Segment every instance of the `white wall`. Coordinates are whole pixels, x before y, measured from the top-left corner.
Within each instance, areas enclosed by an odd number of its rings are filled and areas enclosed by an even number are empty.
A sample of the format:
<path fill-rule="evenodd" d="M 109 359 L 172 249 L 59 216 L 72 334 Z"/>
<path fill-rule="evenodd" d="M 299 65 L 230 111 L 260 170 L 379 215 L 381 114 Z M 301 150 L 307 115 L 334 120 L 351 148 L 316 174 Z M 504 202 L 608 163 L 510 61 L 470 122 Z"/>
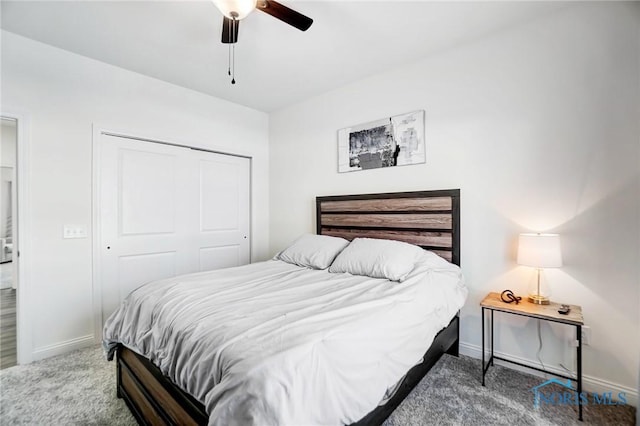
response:
<path fill-rule="evenodd" d="M 0 184 L 2 185 L 0 197 L 0 237 L 7 237 L 7 220 L 11 213 L 12 207 L 11 198 L 13 198 L 12 191 L 10 187 L 12 184 L 16 161 L 16 139 L 17 135 L 16 124 L 14 121 L 2 118 L 0 128 L 0 168 Z M 5 269 L 12 267 L 12 265 L 3 265 L 2 268 Z"/>
<path fill-rule="evenodd" d="M 24 111 L 30 118 L 30 134 L 31 154 L 27 160 L 31 171 L 30 203 L 32 222 L 28 224 L 32 237 L 30 259 L 30 313 L 34 358 L 43 357 L 91 342 L 93 338 L 91 239 L 62 240 L 63 224 L 91 225 L 92 179 L 92 128 L 94 124 L 107 129 L 225 152 L 252 156 L 252 260 L 261 260 L 268 256 L 268 117 L 264 113 L 137 74 L 2 31 L 2 106 Z"/>
<path fill-rule="evenodd" d="M 12 120 L 2 119 L 0 127 L 0 238 L 0 259 L 3 261 L 13 258 L 13 253 L 8 253 L 7 244 L 14 244 L 16 232 L 12 226 L 11 231 L 11 240 L 5 239 L 9 236 L 8 217 L 12 216 L 12 224 L 15 220 L 15 213 L 16 193 L 14 183 L 15 177 L 17 130 L 16 122 Z M 13 287 L 16 288 L 16 282 L 13 277 L 16 276 L 16 262 L 5 262 L 0 265 L 0 288 L 4 289 Z"/>
<path fill-rule="evenodd" d="M 461 350 L 479 357 L 481 327 L 479 302 L 487 292 L 509 288 L 524 296 L 535 272 L 515 264 L 517 234 L 528 231 L 554 231 L 561 234 L 565 267 L 546 273 L 556 301 L 582 305 L 586 324 L 592 327 L 592 345 L 585 348 L 583 360 L 587 385 L 598 391 L 612 386 L 628 392 L 628 399 L 637 400 L 640 319 L 639 315 L 640 251 L 640 83 L 640 4 L 606 3 L 575 4 L 542 18 L 439 53 L 389 73 L 377 75 L 270 114 L 270 252 L 275 253 L 302 232 L 315 232 L 314 197 L 324 195 L 461 188 L 461 262 L 471 292 L 462 313 Z M 337 129 L 418 109 L 426 110 L 427 164 L 341 174 L 337 173 Z M 495 348 L 512 357 L 534 361 L 538 343 L 534 320 L 496 315 L 499 324 Z M 573 368 L 573 349 L 568 345 L 575 332 L 543 324 L 544 347 L 541 355 L 546 364 L 559 368 L 559 362 Z"/>
<path fill-rule="evenodd" d="M 15 123 L 11 120 L 1 120 L 0 129 L 0 166 L 5 167 L 15 167 L 16 153 L 16 128 Z"/>

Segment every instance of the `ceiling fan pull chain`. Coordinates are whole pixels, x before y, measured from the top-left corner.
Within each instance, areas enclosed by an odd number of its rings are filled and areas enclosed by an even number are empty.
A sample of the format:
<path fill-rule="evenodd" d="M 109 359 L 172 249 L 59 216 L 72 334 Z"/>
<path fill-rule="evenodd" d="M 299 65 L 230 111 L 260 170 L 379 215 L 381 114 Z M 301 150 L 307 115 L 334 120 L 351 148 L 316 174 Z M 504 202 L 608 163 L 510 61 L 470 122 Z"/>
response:
<path fill-rule="evenodd" d="M 232 79 L 231 83 L 234 84 L 236 83 L 235 78 L 235 43 L 232 48 Z"/>
<path fill-rule="evenodd" d="M 227 75 L 231 76 L 231 44 L 229 44 L 229 60 L 227 61 L 227 65 L 229 65 L 229 68 L 227 70 Z M 231 28 L 230 26 L 228 31 L 229 33 L 229 40 L 233 40 L 231 38 Z"/>
<path fill-rule="evenodd" d="M 235 81 L 235 43 L 233 43 L 231 48 L 232 50 L 232 64 L 231 66 L 232 70 L 232 74 L 231 72 L 232 79 L 231 83 L 233 84 L 237 83 Z M 233 35 L 232 40 L 236 40 L 236 33 L 235 35 L 236 28 L 236 16 L 231 16 L 233 17 L 232 26 L 232 33 Z"/>

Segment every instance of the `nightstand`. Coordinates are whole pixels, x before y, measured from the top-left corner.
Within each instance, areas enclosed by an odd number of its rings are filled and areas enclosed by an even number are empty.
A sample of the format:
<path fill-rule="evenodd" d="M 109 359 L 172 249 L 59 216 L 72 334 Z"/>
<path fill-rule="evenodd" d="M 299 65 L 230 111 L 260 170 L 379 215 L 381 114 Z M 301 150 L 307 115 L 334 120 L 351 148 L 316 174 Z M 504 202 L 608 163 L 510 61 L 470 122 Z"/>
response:
<path fill-rule="evenodd" d="M 501 300 L 499 293 L 489 293 L 480 304 L 482 308 L 482 385 L 485 386 L 485 376 L 488 369 L 493 364 L 494 360 L 500 360 L 560 377 L 576 382 L 576 386 L 579 416 L 579 420 L 583 421 L 581 396 L 582 390 L 582 327 L 584 323 L 581 306 L 570 305 L 571 311 L 565 315 L 557 313 L 561 305 L 553 302 L 547 305 L 539 305 L 531 303 L 523 298 L 519 304 L 513 303 L 506 303 Z M 543 369 L 503 358 L 494 355 L 494 311 L 563 324 L 576 327 L 577 347 L 577 371 L 576 378 L 547 371 Z M 485 324 L 486 310 L 490 310 L 490 359 L 485 363 Z"/>

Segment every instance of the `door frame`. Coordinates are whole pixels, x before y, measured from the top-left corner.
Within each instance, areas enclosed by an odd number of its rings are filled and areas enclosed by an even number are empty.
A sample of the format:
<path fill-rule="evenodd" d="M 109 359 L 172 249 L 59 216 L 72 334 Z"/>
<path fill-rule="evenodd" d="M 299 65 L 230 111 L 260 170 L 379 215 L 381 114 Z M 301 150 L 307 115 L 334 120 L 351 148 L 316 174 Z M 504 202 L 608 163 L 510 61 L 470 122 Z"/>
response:
<path fill-rule="evenodd" d="M 253 161 L 252 156 L 240 153 L 232 153 L 221 150 L 206 149 L 194 144 L 174 142 L 160 137 L 148 136 L 140 136 L 140 132 L 135 132 L 120 130 L 113 130 L 113 127 L 103 126 L 93 123 L 92 136 L 92 218 L 91 228 L 92 264 L 92 294 L 94 339 L 96 343 L 102 343 L 102 330 L 103 326 L 102 319 L 101 254 L 102 239 L 101 230 L 101 219 L 100 215 L 101 207 L 101 177 L 100 173 L 102 157 L 101 150 L 101 143 L 103 135 L 154 143 L 243 158 L 249 159 L 249 180 L 250 184 L 249 193 L 249 213 L 250 217 L 249 228 L 249 261 L 251 257 L 253 241 L 253 236 L 251 224 L 253 219 L 252 201 L 252 175 Z"/>
<path fill-rule="evenodd" d="M 18 364 L 26 364 L 33 361 L 33 343 L 32 339 L 33 331 L 30 313 L 32 309 L 33 301 L 31 294 L 30 272 L 31 250 L 31 203 L 30 160 L 31 156 L 30 129 L 30 115 L 24 110 L 3 107 L 0 111 L 0 117 L 16 120 L 16 167 L 15 174 L 16 178 L 17 222 L 14 244 L 14 253 L 17 264 L 16 319 L 16 338 L 17 360 Z"/>

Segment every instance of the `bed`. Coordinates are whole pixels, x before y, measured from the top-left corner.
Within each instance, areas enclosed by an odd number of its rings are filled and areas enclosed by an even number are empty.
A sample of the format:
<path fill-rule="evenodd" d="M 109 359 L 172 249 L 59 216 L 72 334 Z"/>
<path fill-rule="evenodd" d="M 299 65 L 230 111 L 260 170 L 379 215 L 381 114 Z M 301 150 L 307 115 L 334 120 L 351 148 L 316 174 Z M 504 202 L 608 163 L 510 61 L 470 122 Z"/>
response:
<path fill-rule="evenodd" d="M 185 392 L 185 377 L 201 377 L 203 366 L 180 367 L 181 357 L 164 356 L 168 350 L 155 351 L 151 361 L 138 353 L 146 353 L 147 342 L 165 338 L 163 333 L 159 336 L 140 335 L 130 340 L 110 341 L 110 348 L 117 353 L 117 392 L 141 424 L 241 424 L 246 423 L 238 415 L 254 405 L 267 404 L 263 401 L 255 401 L 245 395 L 263 394 L 270 404 L 278 404 L 282 398 L 275 396 L 282 387 L 286 395 L 292 388 L 270 384 L 268 388 L 255 388 L 264 385 L 253 378 L 264 375 L 263 371 L 279 371 L 274 367 L 282 358 L 279 353 L 271 353 L 271 342 L 280 338 L 279 334 L 284 328 L 270 325 L 289 314 L 296 324 L 310 320 L 301 317 L 296 320 L 296 311 L 315 310 L 311 318 L 333 318 L 334 325 L 329 330 L 323 325 L 303 329 L 304 339 L 308 339 L 315 333 L 322 337 L 313 341 L 324 343 L 327 336 L 338 336 L 356 322 L 350 315 L 353 310 L 364 311 L 381 308 L 375 315 L 367 317 L 375 326 L 370 329 L 384 329 L 386 315 L 392 315 L 397 303 L 376 305 L 378 299 L 367 299 L 372 293 L 396 291 L 379 280 L 323 271 L 309 270 L 302 271 L 280 262 L 261 264 L 228 270 L 226 278 L 217 277 L 218 281 L 227 279 L 228 291 L 223 286 L 216 295 L 217 315 L 229 305 L 225 297 L 245 300 L 241 306 L 248 307 L 247 300 L 255 300 L 255 289 L 264 287 L 262 278 L 267 275 L 275 278 L 269 282 L 269 292 L 278 292 L 278 300 L 288 299 L 292 281 L 297 286 L 308 285 L 311 296 L 318 298 L 316 303 L 300 307 L 293 296 L 289 302 L 294 309 L 269 314 L 269 319 L 253 318 L 241 333 L 227 331 L 225 318 L 233 318 L 233 322 L 249 321 L 250 312 L 242 312 L 242 308 L 232 308 L 212 324 L 228 334 L 234 344 L 223 344 L 231 353 L 237 346 L 244 357 L 260 361 L 246 369 L 245 363 L 211 355 L 212 350 L 199 348 L 201 340 L 195 340 L 196 346 L 189 346 L 189 352 L 202 352 L 207 365 L 214 365 L 217 372 L 238 371 L 248 375 L 248 380 L 230 379 L 222 384 L 218 383 L 205 397 L 198 385 L 193 385 L 189 393 Z M 361 239 L 394 240 L 414 244 L 435 253 L 456 265 L 460 265 L 459 190 L 447 190 L 347 196 L 318 197 L 316 201 L 317 209 L 317 234 L 349 240 L 364 241 Z M 333 392 L 317 391 L 313 381 L 301 384 L 302 398 L 315 392 L 314 398 L 324 398 L 322 407 L 339 407 L 347 401 L 356 405 L 362 414 L 354 417 L 353 410 L 344 417 L 329 417 L 328 423 L 356 424 L 360 425 L 381 424 L 444 353 L 458 355 L 459 316 L 455 313 L 442 324 L 433 326 L 434 332 L 420 325 L 421 333 L 433 332 L 430 346 L 424 343 L 427 339 L 402 340 L 402 336 L 395 338 L 396 334 L 387 334 L 389 346 L 397 345 L 399 359 L 406 352 L 419 350 L 419 354 L 424 354 L 417 364 L 407 363 L 394 386 L 390 386 L 383 402 L 370 403 L 376 396 L 368 395 L 368 389 L 355 390 L 349 387 L 349 380 L 336 393 L 341 398 L 332 398 Z M 172 281 L 142 290 L 139 299 L 145 303 L 175 290 L 179 285 L 206 289 L 202 275 L 195 274 L 181 280 L 180 285 Z M 200 315 L 207 320 L 211 319 L 209 311 L 184 311 L 184 305 L 176 305 L 172 314 L 166 317 L 163 329 L 170 329 L 184 317 Z M 335 304 L 324 299 L 327 295 L 320 283 L 342 292 L 339 299 L 347 305 L 325 310 L 321 307 Z M 329 370 L 321 368 L 322 358 L 313 357 L 314 361 L 312 369 L 306 363 L 294 364 L 302 371 L 322 371 L 314 380 L 320 380 Z M 423 288 L 411 283 L 426 279 L 427 274 L 419 275 L 405 277 L 404 288 L 416 289 Z M 284 417 L 272 420 L 261 413 L 259 423 L 292 423 L 297 417 Z M 361 351 L 356 362 L 370 367 L 376 365 Z M 191 297 L 198 303 L 207 296 L 195 292 Z M 243 282 L 252 282 L 249 293 L 243 294 Z M 350 357 L 338 350 L 340 361 L 343 365 Z M 271 293 L 258 293 L 255 304 L 261 298 L 270 297 Z M 286 381 L 287 369 L 276 379 Z M 125 313 L 119 324 L 129 324 Z M 232 390 L 243 398 L 228 397 Z M 236 413 L 231 417 L 223 417 L 234 408 Z M 397 290 L 400 297 L 406 297 L 407 293 Z M 265 312 L 264 308 L 256 308 L 254 312 Z M 381 368 L 380 376 L 386 375 L 387 371 Z M 276 303 L 277 309 L 289 309 Z M 290 366 L 292 361 L 288 357 L 285 365 Z M 297 372 L 292 381 L 299 381 Z M 192 331 L 193 336 L 203 330 Z M 299 349 L 303 344 L 291 347 Z M 309 362 L 305 354 L 304 362 Z"/>

